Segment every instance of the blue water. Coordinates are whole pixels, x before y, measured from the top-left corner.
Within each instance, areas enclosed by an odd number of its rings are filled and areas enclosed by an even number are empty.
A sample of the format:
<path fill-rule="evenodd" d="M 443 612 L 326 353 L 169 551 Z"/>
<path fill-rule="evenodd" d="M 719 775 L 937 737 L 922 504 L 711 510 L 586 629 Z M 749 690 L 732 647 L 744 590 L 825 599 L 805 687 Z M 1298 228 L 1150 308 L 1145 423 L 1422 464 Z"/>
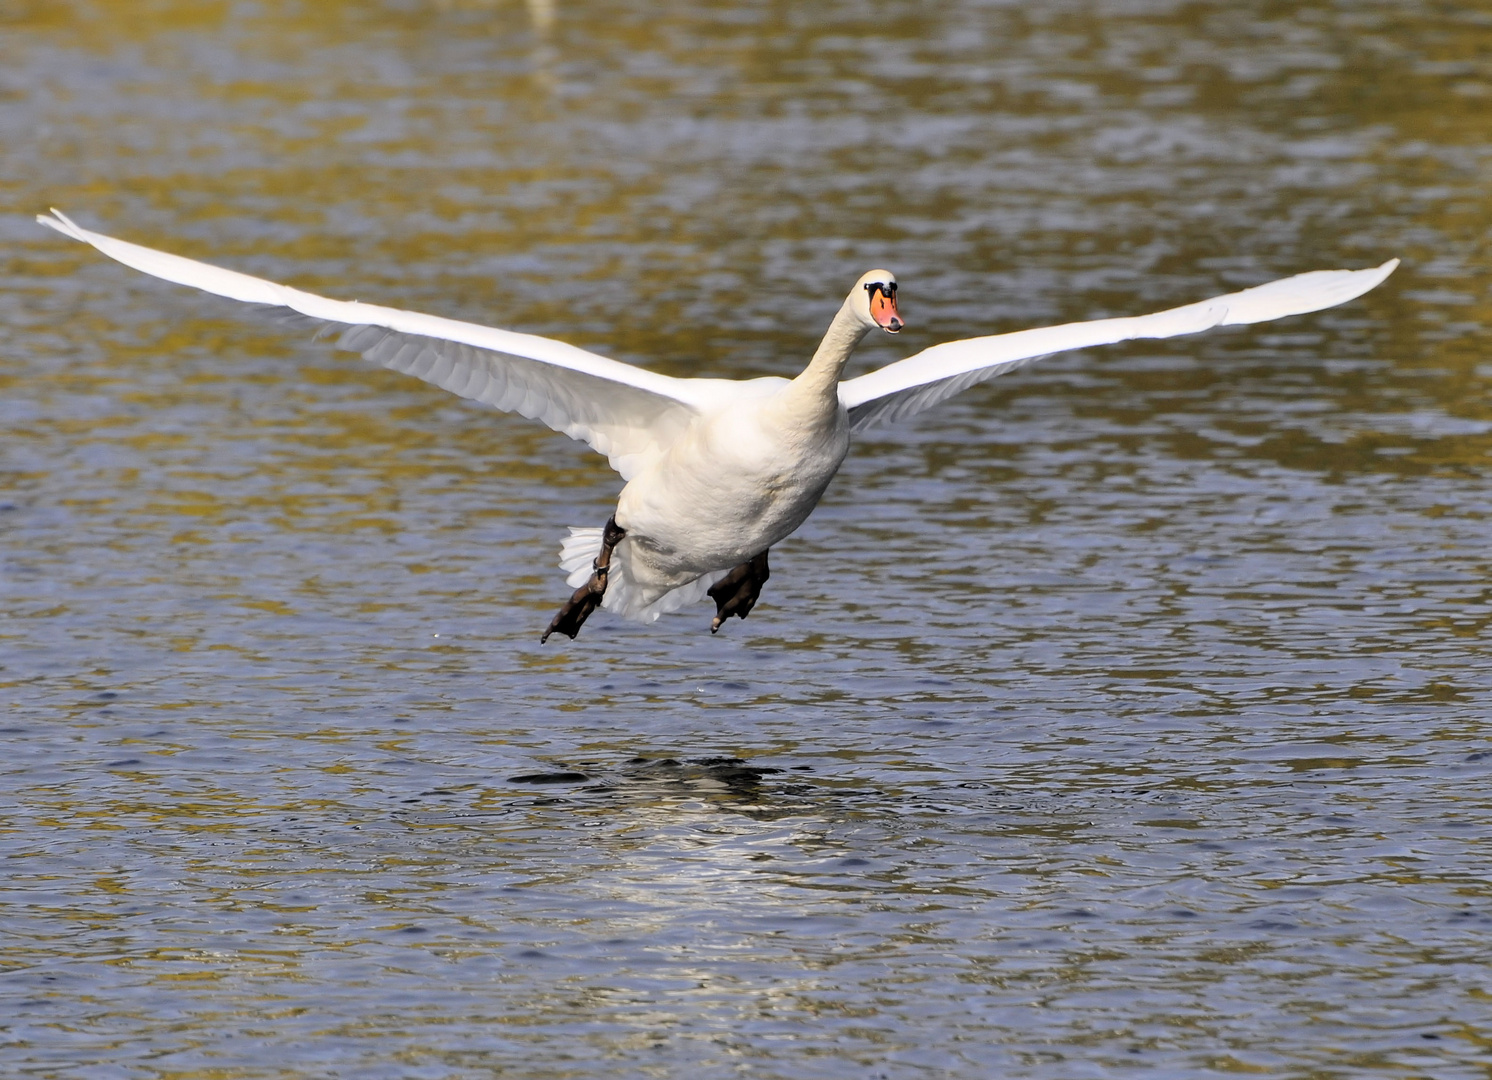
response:
<path fill-rule="evenodd" d="M 886 5 L 512 3 L 108 4 L 0 5 L 0 746 L 0 1072 L 27 1077 L 1199 1077 L 1489 1076 L 1491 517 L 1487 100 L 1492 24 L 1476 10 L 1378 2 L 1244 9 L 1213 2 Z M 860 442 L 814 518 L 775 552 L 760 606 L 713 638 L 706 604 L 646 628 L 595 615 L 576 643 L 536 640 L 567 591 L 554 564 L 566 525 L 601 525 L 620 484 L 583 446 L 339 354 L 299 327 L 135 275 L 31 223 L 50 204 L 94 227 L 314 289 L 559 336 L 662 371 L 740 377 L 797 370 L 858 273 L 885 264 L 899 273 L 908 333 L 865 350 L 859 371 L 946 339 L 1174 305 L 1303 270 L 1406 260 L 1385 287 L 1342 308 L 1277 324 L 1063 355 Z"/>

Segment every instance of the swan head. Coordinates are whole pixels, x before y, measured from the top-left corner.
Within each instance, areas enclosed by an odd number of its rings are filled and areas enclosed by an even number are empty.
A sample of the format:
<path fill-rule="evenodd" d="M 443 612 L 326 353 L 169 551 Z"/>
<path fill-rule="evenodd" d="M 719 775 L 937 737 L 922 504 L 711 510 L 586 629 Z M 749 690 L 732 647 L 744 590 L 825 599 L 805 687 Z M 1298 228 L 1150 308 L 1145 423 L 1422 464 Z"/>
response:
<path fill-rule="evenodd" d="M 885 269 L 876 269 L 862 275 L 851 293 L 849 301 L 867 329 L 879 328 L 890 334 L 899 333 L 905 324 L 897 311 L 897 283 L 895 275 Z"/>

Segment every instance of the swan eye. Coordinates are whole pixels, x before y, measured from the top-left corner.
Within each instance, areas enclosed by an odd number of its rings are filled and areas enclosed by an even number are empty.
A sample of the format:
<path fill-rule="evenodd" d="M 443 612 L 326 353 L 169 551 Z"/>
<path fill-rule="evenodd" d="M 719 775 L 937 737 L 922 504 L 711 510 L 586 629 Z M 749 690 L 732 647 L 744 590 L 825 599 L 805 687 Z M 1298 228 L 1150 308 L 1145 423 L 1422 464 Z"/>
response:
<path fill-rule="evenodd" d="M 897 283 L 893 282 L 888 283 L 880 282 L 869 282 L 864 287 L 872 299 L 878 291 L 884 294 L 889 299 L 894 301 L 897 288 Z"/>

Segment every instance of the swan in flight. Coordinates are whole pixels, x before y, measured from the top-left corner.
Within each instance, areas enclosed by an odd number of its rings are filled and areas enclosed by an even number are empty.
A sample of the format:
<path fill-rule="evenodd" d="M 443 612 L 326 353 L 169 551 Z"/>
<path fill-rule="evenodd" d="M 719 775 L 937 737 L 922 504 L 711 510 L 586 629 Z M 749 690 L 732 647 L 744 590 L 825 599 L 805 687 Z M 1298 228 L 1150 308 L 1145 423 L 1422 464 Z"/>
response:
<path fill-rule="evenodd" d="M 1397 259 L 1372 269 L 1311 272 L 1150 315 L 1089 321 L 948 342 L 855 378 L 841 379 L 850 354 L 869 332 L 901 332 L 895 275 L 879 268 L 863 275 L 851 289 L 806 368 L 795 378 L 766 377 L 741 381 L 663 376 L 553 339 L 370 304 L 332 299 L 91 232 L 56 210 L 37 221 L 143 273 L 241 302 L 286 307 L 322 322 L 346 325 L 337 346 L 467 398 L 540 421 L 605 455 L 626 484 L 604 528 L 573 528 L 561 547 L 561 566 L 575 590 L 540 639 L 559 631 L 573 639 L 596 606 L 645 624 L 708 595 L 717 605 L 712 634 L 731 616 L 747 617 L 769 575 L 768 550 L 798 529 L 814 508 L 847 454 L 851 436 L 876 424 L 908 418 L 978 383 L 1055 353 L 1133 339 L 1158 339 L 1317 311 L 1346 302 L 1374 288 L 1397 267 Z"/>

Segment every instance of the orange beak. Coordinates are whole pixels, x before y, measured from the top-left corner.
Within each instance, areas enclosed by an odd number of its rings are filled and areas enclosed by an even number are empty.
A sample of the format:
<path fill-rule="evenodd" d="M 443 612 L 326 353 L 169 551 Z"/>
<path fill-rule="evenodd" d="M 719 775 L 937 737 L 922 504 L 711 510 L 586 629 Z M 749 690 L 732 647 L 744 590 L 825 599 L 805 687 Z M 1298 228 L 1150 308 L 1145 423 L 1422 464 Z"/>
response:
<path fill-rule="evenodd" d="M 898 314 L 895 297 L 877 289 L 872 293 L 870 301 L 871 314 L 876 324 L 889 333 L 898 333 L 905 326 Z"/>

